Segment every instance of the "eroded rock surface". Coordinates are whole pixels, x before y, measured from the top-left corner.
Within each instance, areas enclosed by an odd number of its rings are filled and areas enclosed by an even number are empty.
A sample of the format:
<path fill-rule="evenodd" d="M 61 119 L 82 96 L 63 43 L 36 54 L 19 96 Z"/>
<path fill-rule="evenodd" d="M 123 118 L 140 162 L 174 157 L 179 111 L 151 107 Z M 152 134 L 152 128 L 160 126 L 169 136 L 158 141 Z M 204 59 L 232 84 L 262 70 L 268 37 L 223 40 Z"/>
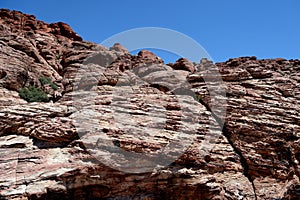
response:
<path fill-rule="evenodd" d="M 203 59 L 198 65 L 182 58 L 173 64 L 167 65 L 158 57 L 149 51 L 141 51 L 137 56 L 131 55 L 119 43 L 108 49 L 97 44 L 85 41 L 64 23 L 49 24 L 36 20 L 34 16 L 1 9 L 0 15 L 0 199 L 194 199 L 300 199 L 299 169 L 300 155 L 300 108 L 299 104 L 300 60 L 258 60 L 254 57 L 233 58 L 223 63 L 217 63 L 218 71 L 214 71 L 213 62 Z M 29 103 L 19 97 L 18 90 L 31 85 L 44 89 L 52 101 L 44 103 Z M 49 77 L 58 88 L 54 89 L 41 84 L 39 77 Z M 222 117 L 222 109 L 217 105 L 227 102 L 226 116 Z M 220 94 L 226 88 L 226 98 Z"/>

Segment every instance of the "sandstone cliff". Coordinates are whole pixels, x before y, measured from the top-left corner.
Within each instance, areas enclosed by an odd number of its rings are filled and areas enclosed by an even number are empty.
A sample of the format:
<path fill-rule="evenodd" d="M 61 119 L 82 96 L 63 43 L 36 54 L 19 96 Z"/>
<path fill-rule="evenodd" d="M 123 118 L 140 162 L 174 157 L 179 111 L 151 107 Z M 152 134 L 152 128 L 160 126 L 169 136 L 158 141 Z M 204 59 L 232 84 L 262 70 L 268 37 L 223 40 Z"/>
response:
<path fill-rule="evenodd" d="M 258 60 L 254 57 L 243 57 L 216 64 L 223 80 L 223 85 L 216 85 L 226 90 L 226 114 L 224 126 L 217 110 L 213 110 L 211 94 L 204 76 L 206 70 L 211 69 L 213 63 L 205 59 L 197 64 L 182 58 L 173 64 L 167 64 L 150 52 L 142 51 L 137 55 L 130 55 L 126 49 L 119 44 L 109 49 L 94 43 L 85 41 L 65 23 L 49 24 L 36 20 L 34 16 L 3 9 L 0 12 L 0 190 L 0 199 L 179 199 L 300 199 L 300 184 L 299 179 L 300 145 L 300 61 L 280 59 Z M 19 90 L 31 86 L 41 88 L 49 97 L 48 102 L 27 102 L 18 95 Z M 175 159 L 166 166 L 153 168 L 153 162 L 164 164 L 152 154 L 167 146 L 170 143 L 188 148 L 179 155 L 172 156 L 178 152 L 167 149 L 170 160 Z M 193 95 L 178 91 L 173 87 L 182 81 Z M 40 77 L 48 77 L 56 87 L 41 82 Z M 127 156 L 116 148 L 139 153 Z M 140 159 L 139 155 L 150 155 L 145 159 Z M 141 80 L 136 80 L 136 74 L 140 74 Z M 173 75 L 181 78 L 174 82 Z M 203 148 L 204 144 L 210 144 L 208 149 Z M 216 77 L 205 77 L 211 81 Z"/>

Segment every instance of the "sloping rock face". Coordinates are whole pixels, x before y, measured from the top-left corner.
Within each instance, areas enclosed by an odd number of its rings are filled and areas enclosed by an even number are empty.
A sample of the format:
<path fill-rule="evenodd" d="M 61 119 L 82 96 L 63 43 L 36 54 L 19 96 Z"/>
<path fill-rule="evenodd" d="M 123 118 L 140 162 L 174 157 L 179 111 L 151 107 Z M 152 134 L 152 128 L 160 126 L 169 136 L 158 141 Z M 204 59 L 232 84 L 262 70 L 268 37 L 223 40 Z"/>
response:
<path fill-rule="evenodd" d="M 131 55 L 118 43 L 109 50 L 97 44 L 85 41 L 64 23 L 49 24 L 36 20 L 34 16 L 2 9 L 0 13 L 0 176 L 0 199 L 175 199 L 300 199 L 299 165 L 300 159 L 300 108 L 299 104 L 300 92 L 300 61 L 279 59 L 271 60 L 258 60 L 254 57 L 243 57 L 216 64 L 223 80 L 222 84 L 214 84 L 218 73 L 206 73 L 215 67 L 212 62 L 204 59 L 198 64 L 194 64 L 183 58 L 173 64 L 165 65 L 161 59 L 150 52 L 142 51 L 137 56 Z M 37 102 L 29 103 L 19 97 L 18 90 L 31 85 L 45 90 L 52 101 L 41 103 Z M 225 102 L 216 100 L 224 98 L 216 92 L 216 99 L 212 93 L 226 88 L 226 117 L 222 118 L 214 105 Z M 39 77 L 48 77 L 58 87 L 55 89 L 41 83 Z"/>

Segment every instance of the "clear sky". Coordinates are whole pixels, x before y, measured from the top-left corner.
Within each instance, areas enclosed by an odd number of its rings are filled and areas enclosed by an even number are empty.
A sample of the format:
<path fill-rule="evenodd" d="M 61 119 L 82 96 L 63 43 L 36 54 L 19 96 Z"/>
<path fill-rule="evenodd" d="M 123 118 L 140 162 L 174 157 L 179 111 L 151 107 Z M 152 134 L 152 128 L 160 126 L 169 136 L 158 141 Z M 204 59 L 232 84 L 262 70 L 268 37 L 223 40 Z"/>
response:
<path fill-rule="evenodd" d="M 289 59 L 300 59 L 300 0 L 294 0 L 220 0 L 153 0 L 149 1 L 139 0 L 22 0 L 0 0 L 0 7 L 15 10 L 34 15 L 39 19 L 49 23 L 60 21 L 67 22 L 78 33 L 86 40 L 99 43 L 111 36 L 118 33 L 129 29 L 143 27 L 160 27 L 172 29 L 178 31 L 191 37 L 203 46 L 215 62 L 228 60 L 229 58 L 254 55 L 260 58 L 274 58 L 281 57 Z"/>

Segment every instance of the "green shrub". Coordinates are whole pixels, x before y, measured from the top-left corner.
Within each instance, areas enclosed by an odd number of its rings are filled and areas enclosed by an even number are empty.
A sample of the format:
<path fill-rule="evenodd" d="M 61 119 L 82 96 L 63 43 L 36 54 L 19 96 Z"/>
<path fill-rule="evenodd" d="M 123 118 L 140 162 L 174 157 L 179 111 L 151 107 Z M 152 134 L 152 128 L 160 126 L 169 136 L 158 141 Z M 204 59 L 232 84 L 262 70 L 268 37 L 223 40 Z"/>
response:
<path fill-rule="evenodd" d="M 53 83 L 49 77 L 39 77 L 39 80 L 43 86 L 44 85 L 49 84 L 53 90 L 57 90 L 58 88 L 58 86 L 54 83 Z"/>
<path fill-rule="evenodd" d="M 199 103 L 202 99 L 202 96 L 198 94 L 196 94 L 196 99 Z"/>
<path fill-rule="evenodd" d="M 19 92 L 19 96 L 29 102 L 48 102 L 49 100 L 49 99 L 46 93 L 41 89 L 34 86 L 30 86 L 27 88 L 23 88 L 18 91 Z"/>

